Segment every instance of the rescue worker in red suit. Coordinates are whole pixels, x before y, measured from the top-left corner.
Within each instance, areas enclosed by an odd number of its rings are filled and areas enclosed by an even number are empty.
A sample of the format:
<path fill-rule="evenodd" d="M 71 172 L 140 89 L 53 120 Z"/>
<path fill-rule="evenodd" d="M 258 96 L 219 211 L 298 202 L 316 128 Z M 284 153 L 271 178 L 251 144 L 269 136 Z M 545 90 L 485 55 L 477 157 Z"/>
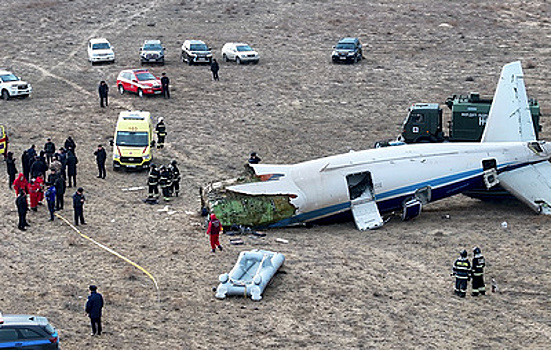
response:
<path fill-rule="evenodd" d="M 32 211 L 37 211 L 37 208 L 39 200 L 40 185 L 38 181 L 35 180 L 37 179 L 31 179 L 31 183 L 29 187 L 30 207 Z"/>
<path fill-rule="evenodd" d="M 45 183 L 43 175 L 39 175 L 36 179 L 35 181 L 39 184 L 40 188 L 38 195 L 38 200 L 39 204 L 41 204 L 45 197 L 44 198 L 45 187 Z"/>
<path fill-rule="evenodd" d="M 13 184 L 13 187 L 17 196 L 18 195 L 21 190 L 24 190 L 26 193 L 28 190 L 28 183 L 23 173 L 20 173 L 17 179 L 16 178 Z"/>
<path fill-rule="evenodd" d="M 213 253 L 215 253 L 217 247 L 222 251 L 223 249 L 219 242 L 219 235 L 222 228 L 221 222 L 217 219 L 215 214 L 213 212 L 210 217 L 210 219 L 208 227 L 206 234 L 211 236 L 210 237 L 210 241 L 212 252 Z"/>

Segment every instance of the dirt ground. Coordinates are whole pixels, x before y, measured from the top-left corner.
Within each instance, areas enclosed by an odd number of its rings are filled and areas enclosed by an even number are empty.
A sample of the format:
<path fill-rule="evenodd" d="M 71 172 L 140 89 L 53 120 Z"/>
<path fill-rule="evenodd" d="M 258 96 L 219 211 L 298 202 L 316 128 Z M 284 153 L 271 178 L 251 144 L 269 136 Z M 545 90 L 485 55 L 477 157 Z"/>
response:
<path fill-rule="evenodd" d="M 16 158 L 34 142 L 40 149 L 48 136 L 59 146 L 71 134 L 76 141 L 79 160 L 78 184 L 86 190 L 85 216 L 88 222 L 81 232 L 141 265 L 159 282 L 159 295 L 146 274 L 84 239 L 59 219 L 50 224 L 45 206 L 28 216 L 32 227 L 24 233 L 17 230 L 14 195 L 8 188 L 4 169 L 0 191 L 0 311 L 45 315 L 59 331 L 62 349 L 250 349 L 254 348 L 311 349 L 547 349 L 551 341 L 550 218 L 538 216 L 517 202 L 485 203 L 459 196 L 432 204 L 412 223 L 394 218 L 378 231 L 359 232 L 352 222 L 323 226 L 269 230 L 265 238 L 244 237 L 245 246 L 231 246 L 223 236 L 224 252 L 211 254 L 199 214 L 199 186 L 210 181 L 234 177 L 254 149 L 266 163 L 290 163 L 371 147 L 375 141 L 396 137 L 408 106 L 415 102 L 443 102 L 449 94 L 475 91 L 492 96 L 503 64 L 522 59 L 528 94 L 539 99 L 544 116 L 542 138 L 551 137 L 549 84 L 551 80 L 551 4 L 547 1 L 502 1 L 392 0 L 379 3 L 362 1 L 214 0 L 189 1 L 2 0 L 0 67 L 9 68 L 34 86 L 32 98 L 2 101 L 0 122 L 7 127 Z M 141 109 L 165 118 L 168 130 L 168 147 L 154 155 L 157 165 L 177 159 L 182 173 L 182 195 L 169 203 L 172 215 L 142 203 L 146 191 L 122 191 L 129 187 L 145 185 L 146 173 L 114 172 L 109 168 L 106 180 L 97 179 L 93 153 L 98 142 L 108 146 L 120 110 Z M 218 275 L 231 269 L 240 251 L 256 248 L 280 251 L 287 260 L 260 302 L 234 297 L 221 301 L 213 297 Z M 172 99 L 144 98 L 116 93 L 115 78 L 122 69 L 139 67 L 138 49 L 144 39 L 160 38 L 167 49 L 167 66 L 150 68 L 156 75 L 166 71 L 172 82 Z M 261 53 L 258 66 L 220 62 L 220 82 L 212 82 L 208 66 L 188 66 L 179 62 L 180 47 L 185 39 L 204 39 L 221 62 L 221 48 L 228 41 L 246 41 Z M 486 281 L 495 278 L 501 291 L 481 297 L 454 298 L 450 268 L 460 249 L 480 246 L 487 260 Z M 364 42 L 366 59 L 357 65 L 332 65 L 330 58 L 331 48 L 343 36 L 358 36 Z M 84 309 L 88 285 L 94 283 L 105 298 L 103 337 L 91 337 Z M 115 46 L 116 64 L 91 66 L 87 61 L 86 42 L 91 37 L 106 37 Z M 105 79 L 111 88 L 109 108 L 99 108 L 97 84 Z M 70 194 L 69 188 L 61 215 L 71 220 Z M 288 245 L 277 244 L 275 238 L 288 239 Z"/>

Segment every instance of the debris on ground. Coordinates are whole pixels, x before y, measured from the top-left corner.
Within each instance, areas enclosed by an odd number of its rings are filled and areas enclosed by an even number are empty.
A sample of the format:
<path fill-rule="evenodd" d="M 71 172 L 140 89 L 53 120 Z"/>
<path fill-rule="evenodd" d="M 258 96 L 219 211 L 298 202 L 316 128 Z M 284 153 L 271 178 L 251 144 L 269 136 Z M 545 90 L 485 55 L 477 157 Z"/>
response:
<path fill-rule="evenodd" d="M 134 186 L 136 187 L 122 188 L 122 191 L 135 191 L 142 190 L 146 188 L 145 186 Z"/>

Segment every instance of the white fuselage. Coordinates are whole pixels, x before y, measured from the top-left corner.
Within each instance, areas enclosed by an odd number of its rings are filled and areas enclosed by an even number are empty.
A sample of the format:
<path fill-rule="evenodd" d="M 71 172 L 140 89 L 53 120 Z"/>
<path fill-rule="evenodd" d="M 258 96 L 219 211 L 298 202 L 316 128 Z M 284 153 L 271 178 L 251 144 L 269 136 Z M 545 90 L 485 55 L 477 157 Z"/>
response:
<path fill-rule="evenodd" d="M 387 212 L 401 208 L 403 202 L 414 195 L 417 190 L 429 187 L 431 191 L 431 201 L 451 196 L 483 185 L 483 160 L 495 160 L 496 169 L 499 173 L 550 159 L 550 149 L 545 142 L 533 142 L 540 145 L 542 151 L 538 153 L 529 148 L 529 142 L 499 142 L 497 143 L 451 143 L 407 145 L 382 148 L 347 153 L 304 162 L 286 167 L 274 180 L 234 186 L 230 189 L 240 192 L 254 195 L 283 194 L 291 194 L 291 202 L 297 209 L 295 218 L 282 224 L 287 225 L 295 222 L 310 221 L 337 214 L 349 210 L 351 201 L 347 180 L 348 175 L 367 172 L 371 173 L 374 196 L 380 212 Z M 254 166 L 257 175 L 270 174 L 278 174 L 277 166 Z"/>

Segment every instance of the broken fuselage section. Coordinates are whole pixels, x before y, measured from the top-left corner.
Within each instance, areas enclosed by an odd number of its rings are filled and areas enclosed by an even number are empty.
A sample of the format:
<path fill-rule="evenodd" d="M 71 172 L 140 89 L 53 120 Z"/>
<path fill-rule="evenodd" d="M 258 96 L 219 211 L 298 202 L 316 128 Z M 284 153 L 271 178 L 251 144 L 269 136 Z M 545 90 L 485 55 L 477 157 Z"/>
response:
<path fill-rule="evenodd" d="M 211 183 L 201 190 L 202 206 L 211 213 L 215 213 L 224 225 L 242 225 L 256 227 L 283 227 L 335 219 L 335 215 L 350 219 L 350 211 L 356 217 L 356 224 L 362 229 L 381 227 L 382 221 L 375 202 L 374 185 L 369 171 L 348 172 L 336 176 L 325 158 L 292 165 L 250 165 L 251 175 L 227 181 Z"/>
<path fill-rule="evenodd" d="M 233 186 L 265 181 L 269 181 L 271 177 L 256 177 L 252 171 L 251 173 L 235 179 L 211 183 L 201 189 L 201 193 L 202 207 L 207 209 L 211 213 L 215 213 L 217 217 L 221 220 L 222 225 L 228 226 L 233 224 L 254 227 L 264 227 L 295 215 L 297 208 L 291 204 L 291 200 L 294 195 L 282 193 L 283 194 L 255 195 L 232 190 Z"/>

